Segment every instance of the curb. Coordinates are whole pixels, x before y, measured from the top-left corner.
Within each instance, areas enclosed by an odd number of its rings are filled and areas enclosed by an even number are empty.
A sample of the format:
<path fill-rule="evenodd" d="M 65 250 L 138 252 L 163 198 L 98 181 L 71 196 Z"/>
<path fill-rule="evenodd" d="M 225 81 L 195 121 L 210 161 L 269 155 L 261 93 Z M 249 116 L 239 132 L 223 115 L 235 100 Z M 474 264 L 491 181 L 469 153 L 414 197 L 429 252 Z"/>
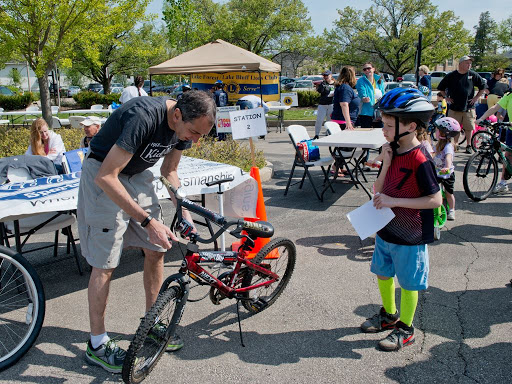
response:
<path fill-rule="evenodd" d="M 260 176 L 261 182 L 266 182 L 272 179 L 274 171 L 274 167 L 273 164 L 267 161 L 266 164 L 266 166 L 261 169 L 260 170 Z"/>

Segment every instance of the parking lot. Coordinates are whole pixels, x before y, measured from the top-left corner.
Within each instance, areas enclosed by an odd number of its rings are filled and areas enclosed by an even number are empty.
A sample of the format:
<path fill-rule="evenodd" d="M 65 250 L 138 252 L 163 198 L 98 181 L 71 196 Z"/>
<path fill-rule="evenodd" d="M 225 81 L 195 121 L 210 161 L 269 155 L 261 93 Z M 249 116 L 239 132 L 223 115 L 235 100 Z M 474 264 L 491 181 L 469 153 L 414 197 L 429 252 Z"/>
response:
<path fill-rule="evenodd" d="M 187 304 L 180 333 L 186 344 L 178 353 L 164 355 L 146 383 L 189 382 L 228 383 L 394 383 L 509 383 L 512 376 L 512 289 L 509 282 L 512 277 L 512 195 L 495 196 L 476 204 L 467 198 L 462 187 L 462 170 L 469 155 L 456 153 L 456 179 L 457 221 L 447 223 L 440 241 L 430 245 L 430 288 L 421 294 L 415 319 L 416 344 L 398 353 L 385 353 L 376 349 L 377 343 L 385 334 L 361 334 L 359 324 L 380 308 L 380 298 L 375 276 L 369 272 L 374 239 L 360 241 L 345 215 L 367 201 L 366 195 L 348 182 L 336 182 L 335 191 L 326 193 L 324 202 L 318 202 L 307 180 L 302 191 L 292 186 L 287 196 L 283 195 L 293 158 L 293 149 L 287 134 L 273 131 L 255 144 L 274 166 L 274 177 L 262 185 L 268 219 L 274 226 L 276 235 L 292 239 L 297 247 L 297 264 L 289 285 L 275 304 L 263 312 L 250 317 L 243 313 L 242 326 L 246 348 L 240 345 L 235 302 L 225 301 L 216 307 L 207 299 Z M 84 356 L 89 329 L 87 310 L 87 275 L 79 276 L 73 259 L 37 268 L 46 290 L 47 304 L 45 324 L 36 344 L 19 363 L 1 374 L 1 381 L 7 383 L 96 383 L 121 381 L 121 377 L 86 364 Z M 125 349 L 144 314 L 144 297 L 142 285 L 143 256 L 137 250 L 125 252 L 112 284 L 107 315 L 107 328 L 111 336 L 119 336 Z M 174 274 L 182 258 L 182 248 L 176 245 L 166 256 L 165 274 Z M 27 256 L 35 264 L 53 258 L 50 252 Z M 165 217 L 169 223 L 174 212 L 169 203 L 164 203 Z M 50 237 L 36 237 L 41 242 L 52 242 Z M 319 171 L 313 171 L 319 182 Z M 308 127 L 312 137 L 314 127 Z"/>

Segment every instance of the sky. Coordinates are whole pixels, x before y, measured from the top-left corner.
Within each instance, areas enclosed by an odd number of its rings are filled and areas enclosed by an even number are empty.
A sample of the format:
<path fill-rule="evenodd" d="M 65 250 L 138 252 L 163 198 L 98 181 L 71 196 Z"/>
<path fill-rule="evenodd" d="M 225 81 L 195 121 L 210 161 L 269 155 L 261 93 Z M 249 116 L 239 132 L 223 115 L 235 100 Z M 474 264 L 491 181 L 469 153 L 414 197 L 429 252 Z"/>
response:
<path fill-rule="evenodd" d="M 512 13 L 512 8 L 505 6 L 508 1 L 498 0 L 431 0 L 432 3 L 437 6 L 440 11 L 452 10 L 457 16 L 463 20 L 466 28 L 473 32 L 473 27 L 478 24 L 479 14 L 488 10 L 492 18 L 498 22 L 509 17 Z M 308 8 L 314 30 L 316 34 L 321 34 L 325 28 L 329 30 L 333 28 L 333 23 L 338 17 L 337 9 L 342 9 L 348 6 L 357 9 L 365 10 L 372 4 L 371 0 L 341 0 L 336 1 L 332 0 L 302 0 L 306 7 Z M 147 8 L 147 13 L 161 14 L 163 0 L 153 0 Z M 219 3 L 226 2 L 222 0 L 214 1 Z"/>

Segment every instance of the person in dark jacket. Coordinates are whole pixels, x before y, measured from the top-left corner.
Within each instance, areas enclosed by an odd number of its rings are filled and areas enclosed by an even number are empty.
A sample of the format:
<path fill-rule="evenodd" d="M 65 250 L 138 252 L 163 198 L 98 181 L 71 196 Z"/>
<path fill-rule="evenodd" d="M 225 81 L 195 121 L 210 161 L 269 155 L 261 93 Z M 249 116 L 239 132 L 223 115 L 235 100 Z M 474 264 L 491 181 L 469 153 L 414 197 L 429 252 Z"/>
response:
<path fill-rule="evenodd" d="M 331 116 L 333 109 L 333 99 L 335 87 L 335 82 L 333 78 L 330 70 L 325 70 L 322 75 L 324 79 L 317 87 L 317 90 L 320 94 L 320 98 L 318 107 L 317 112 L 317 117 L 315 125 L 315 135 L 314 137 L 316 140 L 319 136 L 324 120 L 329 121 L 331 120 Z"/>

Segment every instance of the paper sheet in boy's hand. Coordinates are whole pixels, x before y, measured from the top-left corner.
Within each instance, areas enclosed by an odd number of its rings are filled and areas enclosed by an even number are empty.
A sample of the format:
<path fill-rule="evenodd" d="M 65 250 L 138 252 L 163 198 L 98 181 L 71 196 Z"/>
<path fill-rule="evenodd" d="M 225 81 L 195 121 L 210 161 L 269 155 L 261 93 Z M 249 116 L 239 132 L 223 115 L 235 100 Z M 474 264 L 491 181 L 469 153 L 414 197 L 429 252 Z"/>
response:
<path fill-rule="evenodd" d="M 373 200 L 371 200 L 346 215 L 362 241 L 363 240 L 372 235 L 387 225 L 395 216 L 393 212 L 390 208 L 386 208 L 376 209 L 373 205 Z"/>

